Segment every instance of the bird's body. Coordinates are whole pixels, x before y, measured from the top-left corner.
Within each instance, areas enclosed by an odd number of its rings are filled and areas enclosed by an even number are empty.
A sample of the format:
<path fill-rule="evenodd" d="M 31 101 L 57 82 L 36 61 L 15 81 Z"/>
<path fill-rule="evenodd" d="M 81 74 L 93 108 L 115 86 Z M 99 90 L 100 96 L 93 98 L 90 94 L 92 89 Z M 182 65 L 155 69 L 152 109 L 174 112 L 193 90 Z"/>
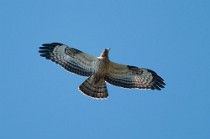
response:
<path fill-rule="evenodd" d="M 108 53 L 106 52 L 110 50 L 108 49 L 107 49 L 99 56 L 101 57 L 97 57 L 96 61 L 94 62 L 94 66 L 92 67 L 96 67 L 94 69 L 93 76 L 95 76 L 96 80 L 95 82 L 97 83 L 99 79 L 104 78 L 105 78 L 106 73 L 108 68 L 107 68 L 109 65 L 110 61 L 108 57 L 108 55 L 104 55 L 104 53 Z"/>
<path fill-rule="evenodd" d="M 40 47 L 40 52 L 39 50 L 41 56 L 51 60 L 56 63 L 60 65 L 67 70 L 76 74 L 83 76 L 88 76 L 88 78 L 79 86 L 79 90 L 90 97 L 103 99 L 108 97 L 108 93 L 107 89 L 106 82 L 110 83 L 110 84 L 126 88 L 131 88 L 159 90 L 164 87 L 165 84 L 163 79 L 159 76 L 153 71 L 148 69 L 140 68 L 134 66 L 124 65 L 112 62 L 109 58 L 108 54 L 110 49 L 109 48 L 104 50 L 99 57 L 94 57 L 74 48 L 71 48 L 66 45 L 59 43 L 52 43 L 50 44 L 43 44 L 43 47 Z"/>

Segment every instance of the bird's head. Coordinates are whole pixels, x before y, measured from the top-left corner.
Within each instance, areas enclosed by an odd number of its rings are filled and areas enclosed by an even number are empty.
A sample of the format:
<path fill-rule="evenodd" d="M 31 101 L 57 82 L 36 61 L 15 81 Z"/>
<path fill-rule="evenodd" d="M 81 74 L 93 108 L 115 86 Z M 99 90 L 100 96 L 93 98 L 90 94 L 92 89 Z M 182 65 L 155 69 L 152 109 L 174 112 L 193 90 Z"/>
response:
<path fill-rule="evenodd" d="M 111 48 L 109 48 L 105 49 L 101 54 L 100 57 L 108 57 L 108 56 L 110 49 Z"/>

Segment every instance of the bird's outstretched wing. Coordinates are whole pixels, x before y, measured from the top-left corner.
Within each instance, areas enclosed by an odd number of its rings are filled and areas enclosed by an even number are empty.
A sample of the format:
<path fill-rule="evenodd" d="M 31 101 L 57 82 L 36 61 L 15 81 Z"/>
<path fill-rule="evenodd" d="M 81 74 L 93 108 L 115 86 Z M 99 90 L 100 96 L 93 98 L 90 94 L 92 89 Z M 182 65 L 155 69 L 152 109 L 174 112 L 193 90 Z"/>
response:
<path fill-rule="evenodd" d="M 71 48 L 66 45 L 59 43 L 52 43 L 48 44 L 43 44 L 39 51 L 40 55 L 45 58 L 51 60 L 56 63 L 60 65 L 67 70 L 76 74 L 84 76 L 91 76 L 93 71 L 92 66 L 93 68 L 93 64 L 96 59 L 96 57 L 86 54 L 81 51 L 74 48 Z"/>
<path fill-rule="evenodd" d="M 165 82 L 164 84 L 164 80 L 153 71 L 148 69 L 140 68 L 133 66 L 119 64 L 112 62 L 111 61 L 105 79 L 108 83 L 114 85 L 126 88 L 131 88 L 148 89 L 157 90 L 161 90 L 161 88 L 164 88 Z"/>

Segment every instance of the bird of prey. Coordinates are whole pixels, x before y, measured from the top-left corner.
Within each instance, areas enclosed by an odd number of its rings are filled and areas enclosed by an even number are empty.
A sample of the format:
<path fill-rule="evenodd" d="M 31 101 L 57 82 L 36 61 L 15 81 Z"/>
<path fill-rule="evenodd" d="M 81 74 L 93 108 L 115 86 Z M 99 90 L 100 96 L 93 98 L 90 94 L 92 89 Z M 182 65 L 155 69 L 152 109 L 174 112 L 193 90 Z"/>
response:
<path fill-rule="evenodd" d="M 155 72 L 151 70 L 143 68 L 139 68 L 135 66 L 126 65 L 120 64 L 110 61 L 109 54 L 110 48 L 106 49 L 101 53 L 99 57 L 95 57 L 85 53 L 79 50 L 60 43 L 47 43 L 43 44 L 39 51 L 40 55 L 41 56 L 58 64 L 62 66 L 66 70 L 81 76 L 87 76 L 88 78 L 79 86 L 79 90 L 86 95 L 98 99 L 104 99 L 108 97 L 108 93 L 106 83 L 107 82 L 113 85 L 125 88 L 147 89 L 156 90 L 161 90 L 165 84 L 163 79 Z"/>

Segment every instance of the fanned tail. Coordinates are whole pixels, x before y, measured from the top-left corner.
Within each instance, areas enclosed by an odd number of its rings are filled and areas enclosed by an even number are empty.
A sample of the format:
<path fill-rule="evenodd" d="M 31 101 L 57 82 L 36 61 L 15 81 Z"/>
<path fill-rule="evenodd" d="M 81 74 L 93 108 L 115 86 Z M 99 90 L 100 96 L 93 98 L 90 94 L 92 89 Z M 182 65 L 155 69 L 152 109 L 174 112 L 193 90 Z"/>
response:
<path fill-rule="evenodd" d="M 87 95 L 93 98 L 100 99 L 104 99 L 108 97 L 108 95 L 106 83 L 104 80 L 104 79 L 99 80 L 101 81 L 95 82 L 94 76 L 92 76 L 90 77 L 83 82 L 79 87 L 79 90 L 86 95 Z"/>

